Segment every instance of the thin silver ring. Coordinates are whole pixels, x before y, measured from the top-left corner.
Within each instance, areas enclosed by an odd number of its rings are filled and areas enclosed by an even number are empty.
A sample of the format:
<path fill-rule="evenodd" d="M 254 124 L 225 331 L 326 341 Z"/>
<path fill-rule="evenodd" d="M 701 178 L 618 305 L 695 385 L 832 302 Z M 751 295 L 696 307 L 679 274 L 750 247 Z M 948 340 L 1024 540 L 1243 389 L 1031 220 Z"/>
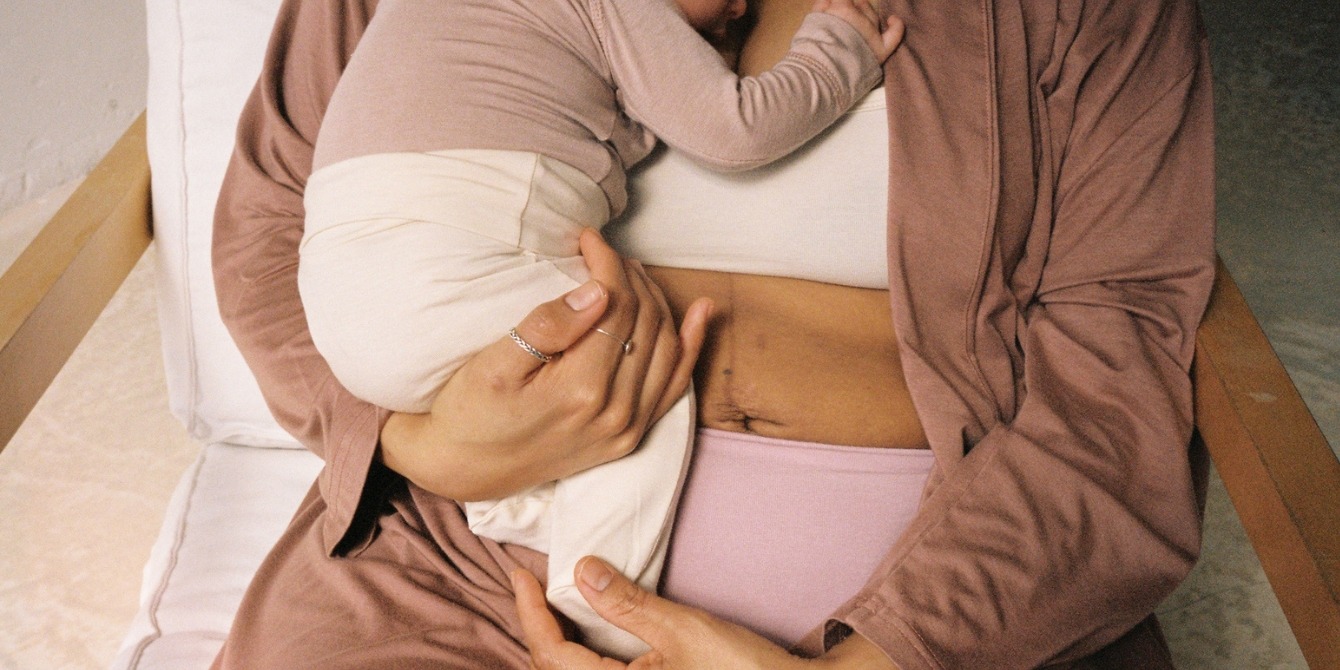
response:
<path fill-rule="evenodd" d="M 525 351 L 537 359 L 544 363 L 548 363 L 552 360 L 552 356 L 544 353 L 540 351 L 522 338 L 517 332 L 515 328 L 511 328 L 508 332 L 509 337 L 519 346 Z"/>
<path fill-rule="evenodd" d="M 617 342 L 619 342 L 625 355 L 630 355 L 632 348 L 632 344 L 631 340 L 626 340 L 615 335 L 601 328 L 597 327 L 594 330 L 613 339 Z"/>

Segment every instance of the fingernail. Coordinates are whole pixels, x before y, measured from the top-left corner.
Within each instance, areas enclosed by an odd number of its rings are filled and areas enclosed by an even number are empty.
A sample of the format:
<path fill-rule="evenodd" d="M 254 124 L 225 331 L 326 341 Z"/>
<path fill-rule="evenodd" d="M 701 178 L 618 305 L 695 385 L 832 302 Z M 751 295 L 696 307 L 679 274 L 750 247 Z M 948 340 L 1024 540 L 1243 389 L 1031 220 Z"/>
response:
<path fill-rule="evenodd" d="M 603 290 L 600 284 L 594 280 L 590 280 L 581 286 L 567 294 L 564 299 L 567 305 L 575 311 L 581 311 L 595 304 L 602 296 Z"/>
<path fill-rule="evenodd" d="M 597 592 L 603 592 L 613 579 L 613 573 L 602 561 L 592 558 L 588 558 L 583 560 L 580 570 L 580 579 Z"/>

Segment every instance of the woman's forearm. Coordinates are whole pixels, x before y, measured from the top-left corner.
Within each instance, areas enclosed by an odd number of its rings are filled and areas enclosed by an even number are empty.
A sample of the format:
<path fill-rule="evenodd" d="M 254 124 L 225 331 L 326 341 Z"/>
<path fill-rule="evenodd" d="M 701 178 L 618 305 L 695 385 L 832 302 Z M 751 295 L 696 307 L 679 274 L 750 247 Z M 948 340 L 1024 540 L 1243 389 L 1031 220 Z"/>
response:
<path fill-rule="evenodd" d="M 221 314 L 279 424 L 328 463 L 322 475 L 322 490 L 331 510 L 325 521 L 328 550 L 333 552 L 359 530 L 353 527 L 358 508 L 364 504 L 378 433 L 387 413 L 353 397 L 335 381 L 311 341 L 296 284 L 297 246 L 303 232 L 303 185 L 310 171 L 312 147 L 327 100 L 377 2 L 370 0 L 312 3 L 288 0 L 281 6 L 260 78 L 240 117 L 237 144 L 218 199 L 213 236 L 214 276 Z M 325 39 L 330 35 L 345 35 L 343 40 Z"/>

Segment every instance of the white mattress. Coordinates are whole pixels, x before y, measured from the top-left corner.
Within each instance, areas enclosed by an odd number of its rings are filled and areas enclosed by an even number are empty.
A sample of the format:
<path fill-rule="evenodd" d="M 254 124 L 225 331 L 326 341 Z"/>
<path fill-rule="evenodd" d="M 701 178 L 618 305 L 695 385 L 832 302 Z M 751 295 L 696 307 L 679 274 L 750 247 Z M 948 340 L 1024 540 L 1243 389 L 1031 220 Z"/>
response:
<path fill-rule="evenodd" d="M 207 668 L 223 642 L 244 591 L 261 560 L 283 530 L 320 468 L 321 461 L 308 451 L 257 447 L 220 443 L 206 446 L 178 483 L 144 572 L 139 609 L 111 667 L 118 670 L 153 668 Z"/>

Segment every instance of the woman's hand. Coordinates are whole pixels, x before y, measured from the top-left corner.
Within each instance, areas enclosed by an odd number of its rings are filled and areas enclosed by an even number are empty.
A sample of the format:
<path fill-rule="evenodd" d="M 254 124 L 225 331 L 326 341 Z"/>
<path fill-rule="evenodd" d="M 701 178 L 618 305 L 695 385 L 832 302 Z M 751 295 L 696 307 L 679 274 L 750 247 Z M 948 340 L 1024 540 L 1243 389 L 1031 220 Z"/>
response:
<path fill-rule="evenodd" d="M 698 669 L 709 668 L 724 670 L 852 669 L 899 670 L 886 655 L 866 639 L 854 634 L 818 660 L 795 657 L 769 641 L 737 625 L 727 623 L 697 609 L 680 605 L 643 590 L 595 557 L 585 557 L 575 566 L 578 588 L 595 611 L 610 622 L 634 634 L 652 647 L 651 651 L 627 664 L 601 656 L 578 644 L 566 640 L 556 619 L 547 607 L 542 587 L 533 575 L 519 569 L 512 576 L 519 616 L 532 660 L 532 666 L 540 670 Z"/>
<path fill-rule="evenodd" d="M 690 307 L 678 332 L 665 298 L 636 261 L 625 261 L 591 229 L 581 235 L 580 247 L 592 280 L 560 298 L 537 307 L 516 326 L 518 336 L 553 359 L 546 364 L 506 336 L 473 356 L 440 390 L 428 415 L 394 414 L 381 432 L 383 463 L 426 490 L 460 502 L 497 498 L 625 456 L 637 445 L 650 424 L 664 414 L 687 389 L 711 312 L 711 301 L 699 300 Z M 617 337 L 626 337 L 632 344 L 626 355 Z"/>
<path fill-rule="evenodd" d="M 831 14 L 848 22 L 861 34 L 879 62 L 883 62 L 889 58 L 901 42 L 904 32 L 904 24 L 899 18 L 890 16 L 882 22 L 869 0 L 816 0 L 811 11 Z"/>

